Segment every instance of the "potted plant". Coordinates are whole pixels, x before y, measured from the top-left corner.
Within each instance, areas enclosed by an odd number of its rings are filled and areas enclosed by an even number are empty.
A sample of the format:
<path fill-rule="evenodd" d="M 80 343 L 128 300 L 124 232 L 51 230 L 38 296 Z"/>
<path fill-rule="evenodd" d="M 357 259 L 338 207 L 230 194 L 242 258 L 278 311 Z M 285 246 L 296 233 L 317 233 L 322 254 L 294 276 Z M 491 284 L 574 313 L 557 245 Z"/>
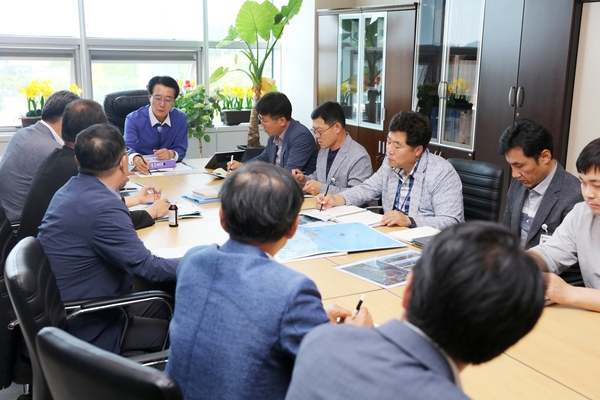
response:
<path fill-rule="evenodd" d="M 219 98 L 217 97 L 207 96 L 204 85 L 196 85 L 194 81 L 185 80 L 187 81 L 178 81 L 180 88 L 180 94 L 174 103 L 175 107 L 186 114 L 188 125 L 188 138 L 194 137 L 198 139 L 200 154 L 202 157 L 202 140 L 210 143 L 210 136 L 205 133 L 206 128 L 214 128 L 213 119 L 216 111 L 220 111 Z"/>
<path fill-rule="evenodd" d="M 21 116 L 21 121 L 23 128 L 34 124 L 41 119 L 42 110 L 45 102 L 45 99 L 54 92 L 50 87 L 52 81 L 46 80 L 41 83 L 37 80 L 35 80 L 26 87 L 19 89 L 19 93 L 26 95 L 28 106 L 28 110 L 26 114 Z"/>
<path fill-rule="evenodd" d="M 235 26 L 231 26 L 227 36 L 216 46 L 219 48 L 234 43 L 238 44 L 242 54 L 249 60 L 248 70 L 234 68 L 232 71 L 240 71 L 246 74 L 252 82 L 253 96 L 253 101 L 248 134 L 248 148 L 254 148 L 260 146 L 260 138 L 258 128 L 258 116 L 255 106 L 256 102 L 260 99 L 262 92 L 267 92 L 275 89 L 273 80 L 262 76 L 264 67 L 276 44 L 282 36 L 285 27 L 289 22 L 299 11 L 303 0 L 290 0 L 286 6 L 282 6 L 280 10 L 267 0 L 260 4 L 250 0 L 243 3 L 237 15 Z M 214 83 L 230 71 L 224 67 L 219 67 L 211 74 L 210 83 Z M 259 38 L 267 42 L 265 48 L 261 49 L 258 42 Z"/>
<path fill-rule="evenodd" d="M 240 123 L 249 122 L 251 113 L 252 105 L 253 91 L 252 87 L 233 86 L 233 87 L 225 85 L 222 89 L 217 89 L 216 92 L 222 102 L 221 119 L 222 123 L 226 125 L 239 125 Z"/>

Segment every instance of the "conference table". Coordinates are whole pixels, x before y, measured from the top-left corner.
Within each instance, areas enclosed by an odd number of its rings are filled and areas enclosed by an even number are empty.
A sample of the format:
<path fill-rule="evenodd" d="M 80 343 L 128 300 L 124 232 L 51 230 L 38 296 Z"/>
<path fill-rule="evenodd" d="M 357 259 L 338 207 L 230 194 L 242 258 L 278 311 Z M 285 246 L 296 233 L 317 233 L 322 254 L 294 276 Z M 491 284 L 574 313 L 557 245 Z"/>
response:
<path fill-rule="evenodd" d="M 478 366 L 468 366 L 461 374 L 462 386 L 467 395 L 474 399 L 600 399 L 600 380 L 596 373 L 600 367 L 600 314 L 563 305 L 553 305 L 546 307 L 536 327 L 517 344 L 492 361 Z M 184 161 L 197 169 L 195 173 L 172 175 L 134 176 L 130 180 L 145 186 L 161 187 L 170 201 L 194 204 L 202 213 L 202 218 L 181 220 L 177 228 L 169 227 L 167 222 L 158 222 L 153 226 L 138 231 L 139 237 L 151 251 L 216 243 L 223 244 L 228 238 L 228 234 L 222 229 L 219 219 L 220 202 L 196 204 L 182 198 L 183 195 L 190 195 L 193 189 L 221 185 L 224 181 L 203 171 L 207 158 Z M 375 323 L 380 325 L 393 318 L 401 318 L 404 311 L 402 304 L 405 290 L 403 286 L 386 289 L 335 269 L 336 266 L 397 252 L 403 249 L 362 252 L 346 255 L 285 263 L 288 267 L 304 274 L 315 282 L 321 294 L 324 305 L 334 303 L 349 309 L 354 309 L 361 295 L 365 294 L 364 306 L 371 312 Z M 312 209 L 315 205 L 314 198 L 306 198 L 302 209 Z M 401 228 L 381 227 L 377 229 L 385 233 Z"/>

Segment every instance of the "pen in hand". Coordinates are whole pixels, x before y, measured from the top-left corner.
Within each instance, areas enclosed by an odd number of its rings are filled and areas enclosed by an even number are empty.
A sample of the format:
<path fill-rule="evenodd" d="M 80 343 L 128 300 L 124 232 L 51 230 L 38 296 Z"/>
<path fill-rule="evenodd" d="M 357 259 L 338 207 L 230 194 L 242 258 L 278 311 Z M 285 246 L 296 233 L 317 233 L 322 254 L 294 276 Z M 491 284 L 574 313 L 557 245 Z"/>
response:
<path fill-rule="evenodd" d="M 234 156 L 232 154 L 230 160 L 230 161 L 227 172 L 230 172 L 231 170 L 232 165 L 234 160 Z"/>
<path fill-rule="evenodd" d="M 143 156 L 138 156 L 143 160 L 141 161 L 145 164 L 144 165 L 148 167 L 148 165 L 146 161 Z M 152 174 L 149 168 L 148 169 L 148 174 L 152 175 Z"/>
<path fill-rule="evenodd" d="M 327 196 L 329 188 L 331 184 L 335 184 L 335 178 L 331 178 L 331 179 L 327 185 L 326 190 L 324 194 L 323 201 L 325 201 L 325 197 Z M 323 204 L 322 202 L 319 211 L 322 211 L 324 202 Z"/>
<path fill-rule="evenodd" d="M 353 311 L 352 318 L 355 318 L 358 313 L 359 312 L 365 297 L 365 294 L 363 294 L 360 299 L 357 305 L 355 310 Z"/>

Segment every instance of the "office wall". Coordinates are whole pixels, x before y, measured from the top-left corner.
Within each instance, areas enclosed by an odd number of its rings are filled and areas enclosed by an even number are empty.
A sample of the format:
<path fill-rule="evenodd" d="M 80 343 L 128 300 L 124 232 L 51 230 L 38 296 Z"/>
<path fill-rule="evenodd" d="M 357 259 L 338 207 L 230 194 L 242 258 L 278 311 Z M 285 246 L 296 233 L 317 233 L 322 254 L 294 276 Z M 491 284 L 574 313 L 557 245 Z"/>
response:
<path fill-rule="evenodd" d="M 594 139 L 600 137 L 600 126 L 597 115 L 600 102 L 597 97 L 600 92 L 600 53 L 597 49 L 600 49 L 600 2 L 584 3 L 583 10 L 575 79 L 574 91 L 566 167 L 569 172 L 576 174 L 575 163 L 578 155 L 585 145 Z"/>

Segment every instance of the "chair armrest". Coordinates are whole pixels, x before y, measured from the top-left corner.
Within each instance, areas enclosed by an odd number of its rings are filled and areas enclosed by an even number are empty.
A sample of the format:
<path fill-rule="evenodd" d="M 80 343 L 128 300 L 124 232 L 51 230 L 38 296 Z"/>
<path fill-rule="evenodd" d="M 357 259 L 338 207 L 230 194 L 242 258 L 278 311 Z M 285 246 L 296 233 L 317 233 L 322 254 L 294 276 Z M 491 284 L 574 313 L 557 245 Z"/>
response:
<path fill-rule="evenodd" d="M 98 311 L 108 309 L 120 308 L 126 306 L 142 302 L 151 301 L 163 301 L 170 309 L 172 315 L 173 311 L 173 297 L 169 294 L 165 292 L 153 290 L 154 291 L 137 292 L 118 297 L 107 297 L 83 300 L 77 304 L 69 301 L 69 310 L 74 310 L 69 314 L 67 316 L 67 320 L 73 319 L 79 315 Z"/>
<path fill-rule="evenodd" d="M 127 357 L 130 360 L 143 365 L 144 366 L 152 366 L 168 362 L 169 350 L 164 350 L 162 351 L 153 353 L 149 353 Z"/>

